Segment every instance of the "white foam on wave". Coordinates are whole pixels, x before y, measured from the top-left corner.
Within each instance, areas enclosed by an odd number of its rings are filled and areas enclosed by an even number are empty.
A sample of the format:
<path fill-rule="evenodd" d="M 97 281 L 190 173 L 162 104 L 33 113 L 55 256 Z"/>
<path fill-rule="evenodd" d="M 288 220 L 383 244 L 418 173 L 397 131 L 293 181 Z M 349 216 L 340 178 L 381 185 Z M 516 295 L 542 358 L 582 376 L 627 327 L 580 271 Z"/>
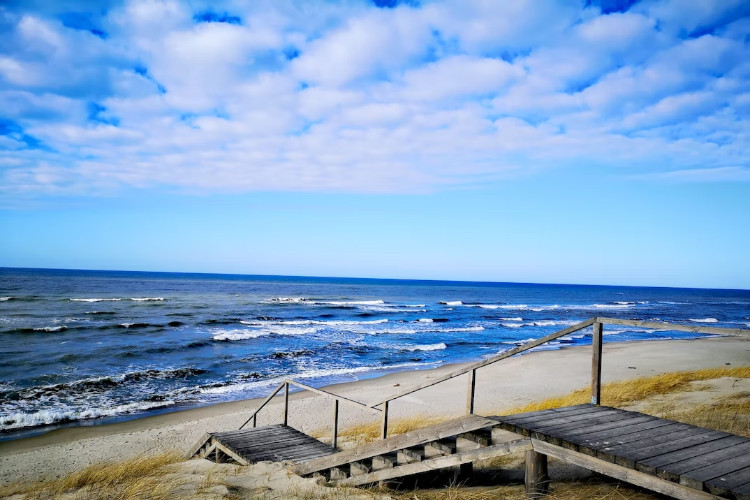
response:
<path fill-rule="evenodd" d="M 382 300 L 365 300 L 363 301 L 314 301 L 315 304 L 327 305 L 344 306 L 361 306 L 382 305 L 386 303 Z"/>
<path fill-rule="evenodd" d="M 431 326 L 425 328 L 395 327 L 387 329 L 382 329 L 367 331 L 358 331 L 358 333 L 373 335 L 386 334 L 412 334 L 435 333 L 450 333 L 473 332 L 482 331 L 486 329 L 482 326 L 459 327 L 449 328 L 440 328 L 432 327 L 433 323 L 426 323 L 425 326 L 429 325 Z M 412 325 L 416 325 L 419 323 L 412 323 Z"/>
<path fill-rule="evenodd" d="M 276 297 L 274 298 L 268 299 L 268 302 L 291 303 L 298 303 L 305 302 L 308 300 L 302 297 Z"/>
<path fill-rule="evenodd" d="M 330 377 L 352 375 L 359 373 L 375 372 L 379 371 L 405 368 L 438 366 L 443 361 L 435 361 L 427 363 L 411 362 L 384 366 L 378 365 L 343 368 L 320 369 L 312 370 L 296 374 L 291 374 L 261 381 L 249 382 L 240 383 L 221 387 L 215 387 L 199 388 L 198 392 L 206 394 L 224 394 L 228 393 L 246 391 L 263 387 L 275 386 L 289 378 L 296 380 L 325 377 Z"/>
<path fill-rule="evenodd" d="M 414 313 L 427 312 L 426 309 L 417 309 L 421 306 L 403 305 L 388 305 L 387 304 L 380 306 L 359 306 L 358 309 L 368 312 L 398 313 Z M 421 307 L 425 307 L 423 304 Z"/>
<path fill-rule="evenodd" d="M 3 302 L 13 300 L 14 297 L 8 296 L 4 296 L 6 297 L 0 297 L 0 302 Z"/>
<path fill-rule="evenodd" d="M 63 325 L 59 325 L 61 326 L 57 326 L 51 327 L 53 326 L 46 327 L 34 328 L 34 331 L 41 331 L 51 333 L 63 331 L 67 329 L 67 327 Z"/>
<path fill-rule="evenodd" d="M 715 318 L 711 317 L 707 318 L 697 318 L 699 319 L 690 318 L 689 321 L 699 323 L 717 323 L 719 320 Z"/>
<path fill-rule="evenodd" d="M 429 318 L 422 318 L 418 319 L 419 322 L 428 323 L 432 323 L 433 321 L 433 319 Z"/>
<path fill-rule="evenodd" d="M 140 302 L 159 301 L 163 301 L 166 299 L 162 297 L 133 297 L 129 299 L 132 301 Z"/>
<path fill-rule="evenodd" d="M 156 408 L 174 405 L 177 401 L 166 400 L 155 402 L 137 402 L 120 405 L 97 408 L 88 408 L 84 410 L 60 409 L 51 409 L 28 413 L 18 412 L 0 416 L 0 430 L 12 430 L 71 421 L 84 420 L 124 414 L 136 413 Z"/>
<path fill-rule="evenodd" d="M 502 321 L 521 321 L 524 319 L 521 317 L 502 317 L 498 319 Z"/>
<path fill-rule="evenodd" d="M 521 323 L 511 323 L 501 322 L 501 325 L 506 327 L 513 328 L 524 327 L 522 326 L 543 327 L 554 326 L 573 325 L 578 322 L 567 320 L 563 321 L 543 320 L 538 321 L 533 321 Z M 521 320 L 521 317 L 516 319 Z"/>
<path fill-rule="evenodd" d="M 332 320 L 328 321 L 322 320 L 283 320 L 271 322 L 239 320 L 241 324 L 253 326 L 264 326 L 289 325 L 293 326 L 298 325 L 311 325 L 334 326 L 351 326 L 366 325 L 383 324 L 388 322 L 388 319 L 380 319 L 376 320 L 365 321 L 347 320 Z"/>
<path fill-rule="evenodd" d="M 238 341 L 256 338 L 271 335 L 271 333 L 267 331 L 259 330 L 235 329 L 220 329 L 212 333 L 213 339 L 217 341 Z"/>
<path fill-rule="evenodd" d="M 458 306 L 463 305 L 463 302 L 459 300 L 455 301 L 442 301 L 438 302 L 442 305 L 453 306 Z"/>
<path fill-rule="evenodd" d="M 273 335 L 287 335 L 292 336 L 313 334 L 319 332 L 321 328 L 315 327 L 301 328 L 291 327 L 287 327 L 280 325 L 269 325 L 262 328 L 246 329 L 219 329 L 212 332 L 213 339 L 219 341 L 238 341 L 251 339 Z"/>
<path fill-rule="evenodd" d="M 119 298 L 71 298 L 70 301 L 75 302 L 85 302 L 89 303 L 98 302 L 115 302 L 123 300 Z"/>
<path fill-rule="evenodd" d="M 486 304 L 480 304 L 475 307 L 478 307 L 484 309 L 498 309 L 502 307 L 500 305 Z"/>
<path fill-rule="evenodd" d="M 419 345 L 414 345 L 398 344 L 384 346 L 389 348 L 404 351 L 428 351 L 443 350 L 447 348 L 447 344 L 440 342 L 442 343 Z"/>
<path fill-rule="evenodd" d="M 618 303 L 620 302 L 612 304 L 594 304 L 592 308 L 599 309 L 626 309 L 631 307 L 636 304 L 630 303 Z"/>

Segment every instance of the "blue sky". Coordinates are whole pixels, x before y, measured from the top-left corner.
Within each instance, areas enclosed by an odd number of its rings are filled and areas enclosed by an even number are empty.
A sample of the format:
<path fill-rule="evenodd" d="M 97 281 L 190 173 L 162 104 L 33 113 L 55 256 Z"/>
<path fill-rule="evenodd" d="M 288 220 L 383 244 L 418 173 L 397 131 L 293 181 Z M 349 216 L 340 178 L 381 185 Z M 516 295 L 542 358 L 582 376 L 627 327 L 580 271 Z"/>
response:
<path fill-rule="evenodd" d="M 745 1 L 515 1 L 377 2 L 205 1 L 46 2 L 6 1 L 0 4 L 0 266 L 141 270 L 750 288 L 750 5 Z"/>

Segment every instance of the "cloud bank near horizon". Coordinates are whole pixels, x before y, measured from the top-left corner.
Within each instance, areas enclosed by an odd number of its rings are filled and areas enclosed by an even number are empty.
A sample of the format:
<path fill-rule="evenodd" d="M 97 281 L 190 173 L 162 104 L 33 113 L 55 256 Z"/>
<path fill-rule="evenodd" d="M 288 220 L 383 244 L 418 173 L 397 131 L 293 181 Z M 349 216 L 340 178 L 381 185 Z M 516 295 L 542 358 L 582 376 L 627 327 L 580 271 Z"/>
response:
<path fill-rule="evenodd" d="M 124 2 L 58 4 L 9 2 L 0 10 L 0 191 L 6 196 L 92 195 L 134 188 L 167 188 L 185 192 L 287 191 L 365 193 L 408 193 L 452 189 L 564 169 L 606 171 L 625 177 L 670 182 L 749 182 L 750 4 L 742 0 L 678 2 L 657 0 L 573 3 L 566 1 L 485 2 L 481 1 L 340 3 L 254 2 L 200 2 L 133 0 Z"/>

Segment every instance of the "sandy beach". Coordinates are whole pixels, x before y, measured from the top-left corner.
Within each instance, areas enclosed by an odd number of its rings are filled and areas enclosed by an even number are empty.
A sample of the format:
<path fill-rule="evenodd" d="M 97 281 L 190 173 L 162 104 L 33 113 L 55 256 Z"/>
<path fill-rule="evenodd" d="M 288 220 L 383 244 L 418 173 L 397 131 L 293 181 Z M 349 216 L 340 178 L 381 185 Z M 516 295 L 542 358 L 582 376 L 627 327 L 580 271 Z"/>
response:
<path fill-rule="evenodd" d="M 114 424 L 60 429 L 35 437 L 0 443 L 0 471 L 3 483 L 58 477 L 96 462 L 120 460 L 139 455 L 174 450 L 186 453 L 205 432 L 237 429 L 261 400 L 245 400 L 166 414 Z M 572 347 L 558 350 L 538 351 L 508 359 L 477 371 L 476 413 L 490 414 L 549 397 L 565 394 L 590 383 L 591 347 Z M 750 364 L 750 339 L 719 337 L 694 340 L 604 343 L 603 378 L 605 382 L 676 371 Z M 466 376 L 462 376 L 391 402 L 391 420 L 417 415 L 452 416 L 464 413 L 466 396 Z M 371 404 L 408 387 L 417 386 L 460 366 L 448 365 L 436 369 L 393 373 L 379 378 L 329 386 L 325 390 L 365 403 Z M 329 431 L 331 423 L 331 400 L 308 392 L 291 394 L 289 424 L 303 431 Z M 340 429 L 353 424 L 375 421 L 378 415 L 344 404 L 340 411 Z M 281 417 L 281 398 L 276 398 L 259 416 L 258 425 L 278 423 Z"/>

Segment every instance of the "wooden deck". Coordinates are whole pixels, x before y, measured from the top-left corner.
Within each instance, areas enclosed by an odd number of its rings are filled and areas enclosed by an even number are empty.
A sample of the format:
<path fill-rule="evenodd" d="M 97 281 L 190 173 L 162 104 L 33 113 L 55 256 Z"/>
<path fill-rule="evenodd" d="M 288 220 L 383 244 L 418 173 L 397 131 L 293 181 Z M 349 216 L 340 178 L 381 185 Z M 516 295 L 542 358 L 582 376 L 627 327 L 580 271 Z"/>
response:
<path fill-rule="evenodd" d="M 264 461 L 273 461 L 277 462 L 288 461 L 300 462 L 337 453 L 337 450 L 291 427 L 279 424 L 234 431 L 210 433 L 205 435 L 194 448 L 190 455 L 222 461 L 231 461 L 244 465 Z"/>
<path fill-rule="evenodd" d="M 603 406 L 579 405 L 570 407 L 492 418 L 500 423 L 503 429 L 530 437 L 535 451 L 586 467 L 601 473 L 652 489 L 677 498 L 696 499 L 718 497 L 750 500 L 750 439 L 642 414 Z"/>

